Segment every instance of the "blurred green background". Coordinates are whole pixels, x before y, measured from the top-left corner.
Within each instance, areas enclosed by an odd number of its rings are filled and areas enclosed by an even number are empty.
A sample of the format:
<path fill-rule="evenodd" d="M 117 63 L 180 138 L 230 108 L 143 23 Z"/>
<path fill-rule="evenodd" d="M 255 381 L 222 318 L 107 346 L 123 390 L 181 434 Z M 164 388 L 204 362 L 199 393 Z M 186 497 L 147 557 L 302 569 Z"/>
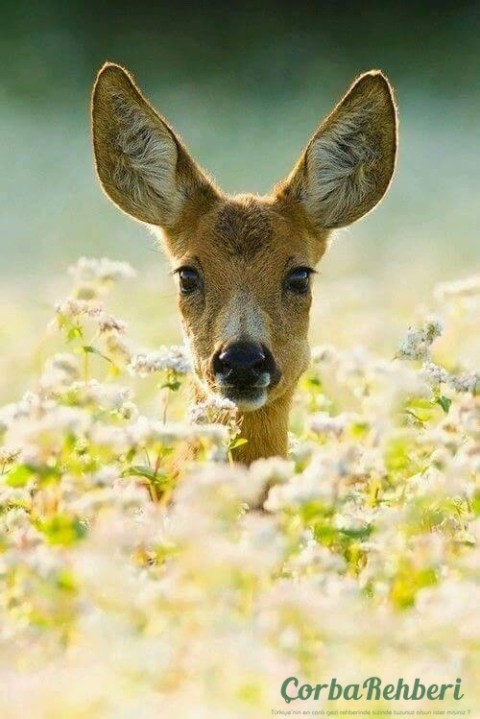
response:
<path fill-rule="evenodd" d="M 140 272 L 134 286 L 121 289 L 112 309 L 128 320 L 134 340 L 153 347 L 180 339 L 173 283 L 148 231 L 116 210 L 101 192 L 94 173 L 89 126 L 90 92 L 97 70 L 107 58 L 131 69 L 142 89 L 179 132 L 195 156 L 227 192 L 266 192 L 288 173 L 319 122 L 361 71 L 381 67 L 395 85 L 400 112 L 400 152 L 396 176 L 387 199 L 367 219 L 340 233 L 317 276 L 311 340 L 351 347 L 355 342 L 392 355 L 407 325 L 415 321 L 418 303 L 431 307 L 433 283 L 480 272 L 479 202 L 480 188 L 480 2 L 294 2 L 201 3 L 81 0 L 0 0 L 0 401 L 15 398 L 35 377 L 49 352 L 43 341 L 54 303 L 68 292 L 65 268 L 81 254 L 130 260 Z"/>
<path fill-rule="evenodd" d="M 389 75 L 396 89 L 401 119 L 401 145 L 397 176 L 387 201 L 369 218 L 352 229 L 342 250 L 358 268 L 395 262 L 430 262 L 460 269 L 480 266 L 479 222 L 480 2 L 383 3 L 321 2 L 203 3 L 77 0 L 18 0 L 0 4 L 0 128 L 1 136 L 0 251 L 2 276 L 31 278 L 59 272 L 80 254 L 109 255 L 134 261 L 137 266 L 152 262 L 152 242 L 145 230 L 120 214 L 101 194 L 94 175 L 89 130 L 89 94 L 98 67 L 108 58 L 130 68 L 141 87 L 181 134 L 196 157 L 227 191 L 265 192 L 290 169 L 313 130 L 359 72 L 379 67 Z"/>

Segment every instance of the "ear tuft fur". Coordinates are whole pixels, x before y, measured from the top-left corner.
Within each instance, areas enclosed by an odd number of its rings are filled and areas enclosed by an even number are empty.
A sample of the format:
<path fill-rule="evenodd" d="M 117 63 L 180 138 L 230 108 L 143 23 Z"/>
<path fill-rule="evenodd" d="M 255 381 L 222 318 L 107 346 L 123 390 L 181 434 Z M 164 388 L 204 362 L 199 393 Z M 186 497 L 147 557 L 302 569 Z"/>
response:
<path fill-rule="evenodd" d="M 281 195 L 291 196 L 303 203 L 305 210 L 315 226 L 324 230 L 344 226 L 353 222 L 369 212 L 381 199 L 387 190 L 394 171 L 397 146 L 397 122 L 393 92 L 386 77 L 380 71 L 372 71 L 360 76 L 337 106 L 317 130 L 292 174 L 278 190 Z"/>
<path fill-rule="evenodd" d="M 106 63 L 99 72 L 92 95 L 92 122 L 93 140 L 97 172 L 104 191 L 120 209 L 142 222 L 169 227 L 177 221 L 187 198 L 197 190 L 205 190 L 209 185 L 208 180 L 190 157 L 164 118 L 158 115 L 141 93 L 126 70 L 112 63 Z"/>

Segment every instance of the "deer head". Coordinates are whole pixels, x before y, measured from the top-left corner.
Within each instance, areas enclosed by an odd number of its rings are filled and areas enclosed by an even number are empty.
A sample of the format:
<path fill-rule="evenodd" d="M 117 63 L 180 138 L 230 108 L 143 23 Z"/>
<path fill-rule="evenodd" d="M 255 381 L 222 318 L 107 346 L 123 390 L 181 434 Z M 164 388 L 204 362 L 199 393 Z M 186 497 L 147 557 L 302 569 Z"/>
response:
<path fill-rule="evenodd" d="M 231 197 L 220 191 L 195 162 L 166 120 L 153 109 L 123 68 L 107 63 L 100 71 L 92 95 L 93 140 L 98 176 L 105 192 L 122 211 L 159 231 L 177 279 L 179 307 L 185 336 L 194 364 L 197 395 L 219 394 L 233 401 L 242 413 L 249 446 L 240 458 L 246 460 L 286 452 L 287 419 L 290 399 L 309 358 L 308 333 L 312 272 L 324 253 L 332 231 L 358 220 L 376 206 L 389 187 L 395 164 L 397 140 L 396 113 L 392 90 L 384 75 L 376 70 L 360 76 L 313 136 L 288 178 L 279 184 L 269 196 L 242 195 Z"/>

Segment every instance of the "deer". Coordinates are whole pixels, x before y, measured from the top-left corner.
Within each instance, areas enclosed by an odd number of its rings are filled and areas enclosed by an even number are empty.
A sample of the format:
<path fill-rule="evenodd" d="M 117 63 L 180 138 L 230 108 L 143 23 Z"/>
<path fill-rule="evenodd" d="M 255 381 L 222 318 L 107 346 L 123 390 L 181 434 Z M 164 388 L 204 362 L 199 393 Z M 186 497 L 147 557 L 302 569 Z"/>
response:
<path fill-rule="evenodd" d="M 312 300 L 312 276 L 329 245 L 334 231 L 354 223 L 376 207 L 388 190 L 395 170 L 398 140 L 397 107 L 391 83 L 381 71 L 375 69 L 359 76 L 312 136 L 290 174 L 267 195 L 243 194 L 231 196 L 223 192 L 197 163 L 166 119 L 153 108 L 125 68 L 108 62 L 99 71 L 93 88 L 91 110 L 93 147 L 97 175 L 104 192 L 118 208 L 153 231 L 165 247 L 178 287 L 178 305 L 185 342 L 192 359 L 192 393 L 195 403 L 216 396 L 232 402 L 237 409 L 243 442 L 233 450 L 235 461 L 248 465 L 260 458 L 287 457 L 289 415 L 295 388 L 309 364 L 309 317 Z"/>

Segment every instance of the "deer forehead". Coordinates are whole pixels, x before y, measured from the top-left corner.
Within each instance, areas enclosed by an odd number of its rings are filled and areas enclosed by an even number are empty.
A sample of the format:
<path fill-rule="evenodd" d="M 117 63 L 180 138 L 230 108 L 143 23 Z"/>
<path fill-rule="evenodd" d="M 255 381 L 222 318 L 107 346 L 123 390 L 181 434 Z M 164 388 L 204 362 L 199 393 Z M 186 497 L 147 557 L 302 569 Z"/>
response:
<path fill-rule="evenodd" d="M 244 285 L 248 282 L 261 291 L 262 286 L 268 286 L 269 277 L 275 277 L 284 271 L 287 262 L 296 259 L 301 264 L 315 263 L 318 243 L 312 243 L 307 232 L 298 219 L 281 212 L 269 200 L 252 196 L 242 196 L 231 199 L 222 200 L 208 213 L 196 219 L 195 226 L 187 221 L 183 229 L 182 259 L 197 258 L 205 272 L 217 277 L 220 283 L 222 279 L 228 280 L 229 286 Z"/>
<path fill-rule="evenodd" d="M 252 199 L 247 199 L 243 201 L 232 201 L 226 203 L 218 209 L 213 219 L 212 238 L 216 245 L 220 245 L 225 252 L 235 258 L 239 258 L 247 262 L 253 262 L 260 254 L 264 254 L 274 239 L 274 214 L 259 202 Z"/>

